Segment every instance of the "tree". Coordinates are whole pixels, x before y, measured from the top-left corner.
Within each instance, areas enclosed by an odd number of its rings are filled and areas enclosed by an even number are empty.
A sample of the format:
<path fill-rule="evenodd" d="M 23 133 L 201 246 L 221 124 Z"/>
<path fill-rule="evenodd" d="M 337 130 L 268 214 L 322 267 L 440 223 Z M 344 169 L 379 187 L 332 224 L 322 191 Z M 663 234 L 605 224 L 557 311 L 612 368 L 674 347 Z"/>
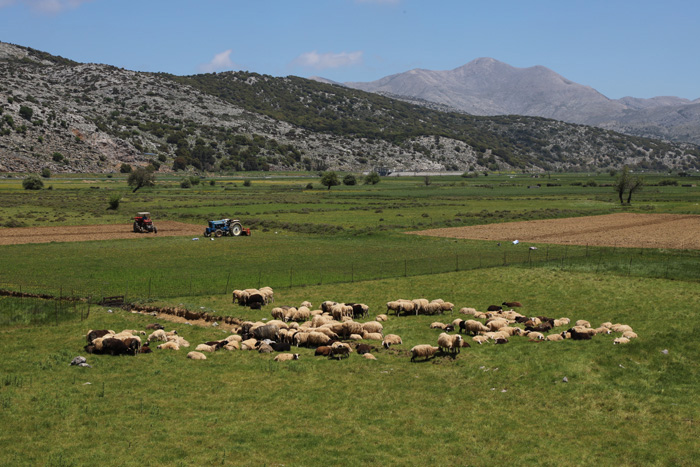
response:
<path fill-rule="evenodd" d="M 630 176 L 629 171 L 629 167 L 625 166 L 613 185 L 614 190 L 618 195 L 621 204 L 624 204 L 623 197 L 629 183 Z"/>
<path fill-rule="evenodd" d="M 134 186 L 134 191 L 133 189 L 132 194 L 142 187 L 150 187 L 155 185 L 156 178 L 154 172 L 147 168 L 139 167 L 132 171 L 127 180 L 128 186 Z"/>
<path fill-rule="evenodd" d="M 23 118 L 29 121 L 31 121 L 31 119 L 33 115 L 33 110 L 29 107 L 25 106 L 21 106 L 19 111 L 19 115 Z"/>
<path fill-rule="evenodd" d="M 120 167 L 120 172 L 123 173 L 132 173 L 132 169 L 131 165 L 126 163 L 122 163 Z"/>
<path fill-rule="evenodd" d="M 356 185 L 357 181 L 355 176 L 351 174 L 348 174 L 343 178 L 342 183 L 347 186 L 349 186 Z"/>
<path fill-rule="evenodd" d="M 48 167 L 44 167 L 42 170 L 41 175 L 43 178 L 50 178 L 51 176 L 51 172 L 49 168 Z"/>
<path fill-rule="evenodd" d="M 631 198 L 633 193 L 641 190 L 645 182 L 643 177 L 637 175 L 632 177 L 631 176 L 628 186 L 628 191 L 627 204 L 631 204 Z"/>
<path fill-rule="evenodd" d="M 372 171 L 374 172 L 371 172 L 365 177 L 364 182 L 366 184 L 376 185 L 380 181 L 380 177 L 377 172 Z"/>
<path fill-rule="evenodd" d="M 43 188 L 44 184 L 40 177 L 35 174 L 32 174 L 23 180 L 22 185 L 25 190 L 39 190 Z"/>
<path fill-rule="evenodd" d="M 327 186 L 328 190 L 330 190 L 332 186 L 336 186 L 340 184 L 340 182 L 336 173 L 332 171 L 327 171 L 322 174 L 321 179 L 321 183 L 323 186 Z"/>

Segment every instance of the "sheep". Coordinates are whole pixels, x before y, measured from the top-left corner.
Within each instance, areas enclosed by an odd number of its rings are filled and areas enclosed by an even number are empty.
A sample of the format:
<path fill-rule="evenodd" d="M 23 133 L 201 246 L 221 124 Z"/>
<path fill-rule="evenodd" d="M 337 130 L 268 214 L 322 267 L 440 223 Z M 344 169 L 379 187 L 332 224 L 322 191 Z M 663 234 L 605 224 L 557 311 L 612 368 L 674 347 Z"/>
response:
<path fill-rule="evenodd" d="M 412 357 L 411 358 L 411 362 L 415 362 L 416 357 L 423 357 L 427 360 L 435 355 L 440 348 L 427 344 L 421 344 L 413 347 L 411 350 Z"/>
<path fill-rule="evenodd" d="M 460 334 L 450 335 L 446 333 L 441 333 L 438 338 L 438 346 L 441 350 L 446 351 L 453 354 L 460 352 L 462 337 Z"/>
<path fill-rule="evenodd" d="M 623 338 L 632 339 L 637 338 L 638 336 L 635 332 L 631 331 L 625 331 L 622 336 Z"/>
<path fill-rule="evenodd" d="M 630 339 L 625 337 L 618 337 L 614 339 L 613 344 L 626 344 L 630 342 Z"/>
<path fill-rule="evenodd" d="M 190 343 L 186 340 L 180 336 L 168 336 L 167 339 L 168 342 L 173 342 L 177 343 L 180 347 L 189 347 Z"/>
<path fill-rule="evenodd" d="M 369 306 L 365 304 L 357 303 L 347 303 L 344 305 L 352 307 L 352 318 L 366 317 L 369 312 Z"/>
<path fill-rule="evenodd" d="M 421 311 L 425 314 L 432 315 L 440 313 L 442 313 L 442 303 L 438 302 L 430 302 L 427 304 L 423 305 Z"/>
<path fill-rule="evenodd" d="M 315 315 L 311 320 L 311 326 L 315 328 L 323 325 L 329 323 L 333 322 L 332 318 L 322 315 Z"/>
<path fill-rule="evenodd" d="M 331 307 L 337 304 L 337 302 L 331 301 L 325 301 L 321 303 L 321 310 L 325 313 L 331 312 L 330 311 Z"/>
<path fill-rule="evenodd" d="M 426 299 L 421 299 L 415 299 L 411 300 L 413 303 L 415 308 L 414 310 L 416 315 L 422 313 L 429 304 L 430 302 Z"/>
<path fill-rule="evenodd" d="M 286 353 L 284 354 L 279 354 L 275 356 L 273 360 L 279 362 L 283 361 L 287 361 L 298 360 L 299 358 L 299 354 L 297 353 L 291 354 L 293 353 Z"/>
<path fill-rule="evenodd" d="M 321 347 L 317 347 L 315 351 L 314 356 L 329 356 L 331 351 L 331 347 L 329 346 L 319 346 Z"/>
<path fill-rule="evenodd" d="M 338 360 L 344 356 L 349 357 L 349 354 L 353 351 L 349 344 L 338 342 L 334 342 L 331 347 L 331 351 L 329 357 L 332 358 L 338 355 Z"/>
<path fill-rule="evenodd" d="M 499 337 L 494 340 L 495 344 L 506 344 L 510 341 L 508 339 L 503 337 Z"/>
<path fill-rule="evenodd" d="M 627 331 L 633 331 L 632 327 L 628 325 L 618 324 L 614 324 L 610 329 L 614 332 L 623 333 Z"/>
<path fill-rule="evenodd" d="M 563 319 L 555 319 L 553 323 L 553 327 L 561 327 L 569 324 L 569 322 L 568 320 L 564 321 Z"/>
<path fill-rule="evenodd" d="M 86 336 L 86 339 L 88 344 L 93 344 L 94 340 L 98 338 L 102 338 L 107 335 L 111 335 L 115 334 L 111 331 L 107 330 L 89 330 Z"/>
<path fill-rule="evenodd" d="M 290 319 L 294 321 L 304 321 L 310 318 L 311 316 L 311 312 L 309 307 L 301 306 L 293 312 Z"/>
<path fill-rule="evenodd" d="M 595 328 L 595 333 L 598 334 L 611 334 L 612 332 L 609 328 L 602 326 L 601 327 Z"/>
<path fill-rule="evenodd" d="M 518 307 L 522 307 L 522 305 L 520 302 L 514 301 L 512 302 L 503 302 L 502 305 L 510 308 Z"/>
<path fill-rule="evenodd" d="M 448 302 L 442 302 L 441 305 L 441 311 L 442 313 L 447 312 L 453 313 L 455 304 Z"/>
<path fill-rule="evenodd" d="M 501 318 L 492 318 L 486 322 L 486 326 L 492 331 L 496 331 L 500 329 L 500 328 L 507 327 L 509 324 L 507 319 Z"/>
<path fill-rule="evenodd" d="M 307 301 L 303 301 L 300 305 L 300 307 L 306 307 L 310 309 L 313 308 L 311 302 Z"/>
<path fill-rule="evenodd" d="M 388 321 L 388 316 L 385 314 L 380 314 L 374 319 L 379 322 Z"/>
<path fill-rule="evenodd" d="M 581 327 L 589 328 L 591 327 L 590 322 L 589 322 L 585 320 L 577 320 L 576 322 L 576 326 Z"/>
<path fill-rule="evenodd" d="M 487 311 L 502 311 L 502 306 L 496 305 L 489 305 L 487 309 Z"/>
<path fill-rule="evenodd" d="M 551 334 L 546 336 L 546 340 L 549 341 L 559 341 L 564 340 L 564 337 L 562 335 L 558 334 Z"/>
<path fill-rule="evenodd" d="M 366 344 L 359 344 L 356 349 L 357 353 L 360 355 L 371 352 L 372 349 L 370 345 Z"/>
<path fill-rule="evenodd" d="M 490 329 L 479 322 L 474 320 L 467 320 L 459 324 L 460 328 L 459 332 L 461 333 L 463 330 L 473 335 L 476 335 L 482 332 L 488 332 Z"/>
<path fill-rule="evenodd" d="M 222 347 L 224 349 L 229 351 L 236 350 L 240 350 L 240 343 L 237 341 L 230 341 Z"/>
<path fill-rule="evenodd" d="M 251 338 L 252 339 L 248 339 L 241 342 L 240 345 L 241 350 L 254 350 L 256 349 L 257 339 Z"/>
<path fill-rule="evenodd" d="M 147 339 L 149 342 L 156 341 L 163 341 L 163 342 L 167 341 L 167 337 L 166 333 L 162 329 L 158 329 L 149 335 Z"/>
<path fill-rule="evenodd" d="M 180 348 L 178 344 L 174 342 L 166 342 L 157 346 L 157 349 L 172 350 L 176 350 L 176 351 L 180 350 Z"/>
<path fill-rule="evenodd" d="M 395 334 L 388 334 L 384 337 L 383 341 L 383 345 L 388 349 L 387 345 L 401 345 L 402 341 L 401 337 Z"/>
<path fill-rule="evenodd" d="M 561 334 L 563 338 L 570 338 L 574 340 L 591 340 L 591 334 L 585 331 L 586 328 L 577 327 L 573 327 L 566 331 Z"/>
<path fill-rule="evenodd" d="M 529 340 L 529 341 L 533 342 L 537 341 L 541 341 L 545 339 L 545 337 L 542 333 L 533 331 L 528 333 L 527 336 Z"/>
<path fill-rule="evenodd" d="M 161 330 L 165 328 L 160 324 L 158 323 L 151 323 L 153 324 L 148 324 L 145 328 L 145 329 L 150 330 Z"/>
<path fill-rule="evenodd" d="M 377 359 L 373 354 L 369 353 L 366 353 L 362 355 L 365 359 L 372 360 L 377 360 Z"/>
<path fill-rule="evenodd" d="M 306 345 L 308 338 L 310 334 L 309 332 L 297 332 L 293 337 L 293 342 L 297 347 L 301 346 Z"/>
<path fill-rule="evenodd" d="M 499 329 L 498 331 L 502 333 L 506 333 L 509 337 L 516 336 L 520 336 L 523 332 L 521 328 L 515 327 L 507 326 Z"/>
<path fill-rule="evenodd" d="M 102 342 L 102 353 L 108 353 L 113 356 L 127 354 L 135 355 L 136 352 L 131 348 L 130 348 L 122 341 L 118 339 L 110 338 L 105 338 Z"/>
<path fill-rule="evenodd" d="M 353 317 L 353 307 L 348 305 L 342 304 L 336 304 L 331 307 L 331 313 L 334 319 L 339 320 L 346 316 Z"/>
<path fill-rule="evenodd" d="M 365 331 L 364 331 L 361 337 L 365 340 L 372 340 L 383 341 L 383 335 L 380 333 L 372 333 Z"/>
<path fill-rule="evenodd" d="M 363 325 L 364 324 L 352 321 L 342 323 L 340 335 L 347 336 L 354 334 L 362 335 L 364 329 Z"/>
<path fill-rule="evenodd" d="M 488 342 L 489 338 L 485 336 L 481 335 L 477 335 L 473 337 L 472 336 L 472 340 L 478 343 L 478 344 L 482 344 L 486 342 Z"/>
<path fill-rule="evenodd" d="M 274 352 L 274 350 L 272 346 L 266 342 L 259 342 L 258 345 L 258 352 L 261 353 L 270 353 Z"/>
<path fill-rule="evenodd" d="M 321 332 L 314 331 L 309 333 L 306 342 L 308 345 L 316 347 L 326 345 L 330 342 L 331 338 L 325 334 Z"/>
<path fill-rule="evenodd" d="M 269 339 L 273 340 L 277 340 L 279 331 L 279 327 L 273 324 L 261 326 L 252 330 L 253 337 L 259 340 Z"/>
<path fill-rule="evenodd" d="M 189 359 L 198 360 L 206 360 L 207 358 L 203 353 L 195 351 L 192 351 L 187 354 L 187 358 Z"/>
<path fill-rule="evenodd" d="M 446 324 L 439 322 L 434 322 L 430 324 L 430 329 L 439 329 L 444 330 L 447 326 Z"/>
<path fill-rule="evenodd" d="M 271 311 L 271 315 L 273 319 L 275 319 L 285 321 L 286 319 L 286 315 L 285 310 L 281 307 L 273 307 Z"/>
<path fill-rule="evenodd" d="M 199 344 L 195 349 L 195 351 L 200 352 L 214 352 L 217 350 L 215 346 L 211 345 L 203 344 Z"/>
<path fill-rule="evenodd" d="M 464 307 L 459 310 L 460 315 L 461 314 L 475 315 L 477 313 L 479 313 L 476 309 L 468 307 Z"/>
<path fill-rule="evenodd" d="M 609 322 L 605 322 L 601 324 L 601 327 L 611 328 L 613 325 L 613 323 Z"/>
<path fill-rule="evenodd" d="M 350 337 L 349 335 L 348 340 L 361 340 L 363 339 L 362 335 L 358 334 L 350 334 Z"/>
<path fill-rule="evenodd" d="M 383 331 L 383 325 L 380 323 L 376 321 L 368 321 L 370 322 L 363 323 L 362 326 L 363 330 L 372 333 L 382 333 Z"/>

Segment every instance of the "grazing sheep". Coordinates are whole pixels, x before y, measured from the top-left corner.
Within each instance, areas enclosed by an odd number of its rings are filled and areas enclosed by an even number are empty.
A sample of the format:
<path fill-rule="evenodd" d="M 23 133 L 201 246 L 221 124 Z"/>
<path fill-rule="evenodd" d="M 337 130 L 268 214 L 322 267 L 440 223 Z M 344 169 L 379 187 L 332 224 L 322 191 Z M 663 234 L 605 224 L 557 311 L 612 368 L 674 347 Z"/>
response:
<path fill-rule="evenodd" d="M 472 340 L 478 343 L 478 344 L 482 344 L 489 341 L 489 338 L 485 336 L 481 335 L 477 335 L 473 337 L 472 336 Z"/>
<path fill-rule="evenodd" d="M 316 348 L 314 355 L 317 356 L 329 356 L 331 351 L 331 347 L 329 346 L 321 346 Z"/>
<path fill-rule="evenodd" d="M 190 351 L 187 355 L 188 360 L 189 359 L 198 360 L 206 360 L 207 358 L 203 353 L 195 351 Z"/>
<path fill-rule="evenodd" d="M 362 340 L 363 338 L 361 334 L 351 334 L 348 338 L 348 340 Z"/>
<path fill-rule="evenodd" d="M 366 332 L 367 331 L 363 332 L 362 337 L 365 340 L 372 340 L 383 341 L 383 335 L 380 333 L 374 333 Z"/>
<path fill-rule="evenodd" d="M 384 337 L 383 342 L 383 346 L 386 342 L 386 344 L 391 345 L 401 345 L 402 341 L 401 337 L 395 334 L 388 334 Z"/>
<path fill-rule="evenodd" d="M 475 314 L 479 313 L 475 308 L 465 307 L 463 309 L 462 307 L 459 311 L 460 314 L 477 315 Z"/>
<path fill-rule="evenodd" d="M 174 342 L 166 342 L 157 346 L 157 349 L 168 350 L 176 350 L 176 351 L 180 350 L 180 348 L 178 344 Z"/>
<path fill-rule="evenodd" d="M 614 339 L 613 344 L 626 344 L 630 342 L 630 339 L 625 337 L 618 337 Z"/>
<path fill-rule="evenodd" d="M 417 315 L 423 312 L 428 306 L 430 302 L 426 299 L 417 299 L 411 300 L 413 303 L 415 307 L 414 311 L 415 311 L 416 316 Z"/>
<path fill-rule="evenodd" d="M 385 314 L 378 314 L 375 320 L 379 322 L 386 321 L 388 321 L 388 316 Z"/>
<path fill-rule="evenodd" d="M 331 347 L 331 351 L 329 357 L 332 358 L 337 356 L 339 360 L 342 356 L 349 357 L 350 352 L 352 352 L 352 348 L 348 344 L 340 342 L 334 342 Z"/>
<path fill-rule="evenodd" d="M 280 354 L 276 356 L 275 355 L 274 361 L 279 361 L 277 362 L 286 361 L 298 360 L 299 358 L 299 354 L 285 353 L 287 354 Z"/>
<path fill-rule="evenodd" d="M 453 313 L 454 309 L 454 304 L 450 302 L 442 302 L 441 305 L 441 311 L 442 313 L 447 312 Z"/>
<path fill-rule="evenodd" d="M 330 342 L 331 338 L 322 332 L 313 331 L 308 334 L 306 344 L 310 346 L 315 347 L 326 345 Z"/>
<path fill-rule="evenodd" d="M 438 338 L 438 346 L 441 350 L 446 351 L 453 354 L 460 352 L 462 337 L 460 334 L 450 335 L 446 333 L 441 333 Z"/>
<path fill-rule="evenodd" d="M 303 301 L 300 305 L 300 307 L 306 307 L 310 309 L 313 308 L 312 304 L 308 301 Z"/>
<path fill-rule="evenodd" d="M 310 332 L 297 332 L 293 337 L 293 342 L 297 347 L 306 345 Z"/>
<path fill-rule="evenodd" d="M 377 359 L 373 354 L 369 353 L 366 353 L 362 355 L 365 359 L 372 360 L 377 360 Z"/>
<path fill-rule="evenodd" d="M 502 305 L 510 308 L 518 307 L 522 307 L 522 305 L 520 302 L 514 301 L 512 302 L 503 302 Z"/>
<path fill-rule="evenodd" d="M 473 320 L 467 320 L 460 323 L 460 328 L 459 332 L 465 331 L 470 334 L 476 335 L 482 332 L 487 332 L 491 330 L 480 322 Z"/>
<path fill-rule="evenodd" d="M 434 357 L 436 353 L 441 348 L 430 345 L 426 344 L 420 344 L 422 345 L 417 345 L 412 348 L 411 349 L 412 358 L 411 356 L 411 362 L 414 362 L 417 357 L 423 357 L 427 360 L 432 357 Z"/>
<path fill-rule="evenodd" d="M 632 339 L 637 338 L 638 336 L 635 332 L 631 331 L 625 331 L 622 336 L 623 338 Z"/>
<path fill-rule="evenodd" d="M 162 329 L 158 329 L 149 335 L 147 339 L 149 342 L 156 341 L 163 341 L 163 342 L 167 341 L 167 337 L 166 333 Z"/>
<path fill-rule="evenodd" d="M 372 333 L 382 333 L 383 331 L 383 325 L 380 323 L 376 321 L 368 321 L 370 322 L 363 323 L 362 326 L 363 330 Z"/>
<path fill-rule="evenodd" d="M 269 339 L 272 340 L 278 340 L 279 327 L 273 324 L 268 324 L 252 329 L 252 333 L 255 338 L 259 340 Z"/>

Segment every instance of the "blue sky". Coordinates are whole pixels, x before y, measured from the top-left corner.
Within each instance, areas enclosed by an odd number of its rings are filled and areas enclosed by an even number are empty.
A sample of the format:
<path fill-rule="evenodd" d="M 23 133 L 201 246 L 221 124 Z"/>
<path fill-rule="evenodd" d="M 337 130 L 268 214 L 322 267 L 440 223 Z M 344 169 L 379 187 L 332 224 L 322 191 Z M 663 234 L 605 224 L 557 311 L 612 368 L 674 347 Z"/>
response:
<path fill-rule="evenodd" d="M 491 57 L 517 67 L 545 66 L 573 81 L 591 86 L 610 98 L 672 95 L 692 99 L 700 98 L 700 39 L 697 31 L 700 3 L 696 0 L 585 0 L 251 0 L 140 0 L 0 0 L 0 40 L 49 52 L 81 62 L 104 63 L 128 69 L 187 75 L 211 71 L 246 70 L 278 76 L 321 76 L 338 81 L 369 81 L 415 68 L 443 70 L 456 68 L 478 57 Z"/>

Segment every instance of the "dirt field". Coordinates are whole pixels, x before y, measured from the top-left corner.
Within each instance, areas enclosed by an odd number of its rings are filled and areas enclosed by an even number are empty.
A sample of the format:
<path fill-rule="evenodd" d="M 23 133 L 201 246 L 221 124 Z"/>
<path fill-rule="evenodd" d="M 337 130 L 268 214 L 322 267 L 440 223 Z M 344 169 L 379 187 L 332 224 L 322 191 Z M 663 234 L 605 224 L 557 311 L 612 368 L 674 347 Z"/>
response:
<path fill-rule="evenodd" d="M 700 215 L 646 214 L 622 213 L 609 215 L 547 220 L 542 220 L 438 229 L 408 232 L 412 234 L 441 237 L 504 241 L 518 240 L 523 242 L 605 246 L 684 249 L 700 249 Z"/>
<path fill-rule="evenodd" d="M 141 238 L 156 236 L 201 236 L 204 231 L 204 226 L 200 226 L 170 221 L 160 221 L 155 224 L 158 230 L 158 234 L 148 233 L 134 233 L 131 224 L 96 225 L 84 226 L 57 226 L 25 228 L 0 228 L 0 245 L 58 242 L 76 242 L 81 241 Z"/>

